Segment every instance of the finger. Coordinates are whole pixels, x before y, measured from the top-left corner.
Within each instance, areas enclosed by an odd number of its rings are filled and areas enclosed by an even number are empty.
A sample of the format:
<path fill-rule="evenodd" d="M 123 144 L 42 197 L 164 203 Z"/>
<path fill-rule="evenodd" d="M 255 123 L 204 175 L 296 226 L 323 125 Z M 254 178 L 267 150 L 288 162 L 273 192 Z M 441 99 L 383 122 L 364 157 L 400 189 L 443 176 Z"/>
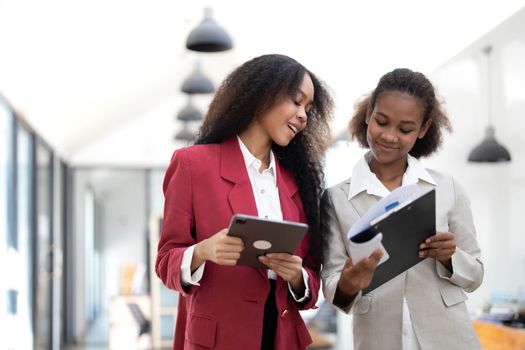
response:
<path fill-rule="evenodd" d="M 420 245 L 420 249 L 451 249 L 455 248 L 456 245 L 454 240 L 449 240 L 445 241 L 439 241 L 428 243 L 424 243 Z"/>
<path fill-rule="evenodd" d="M 243 241 L 240 237 L 226 236 L 223 239 L 224 242 L 228 244 L 235 245 L 244 245 Z"/>
<path fill-rule="evenodd" d="M 221 252 L 217 254 L 217 258 L 219 259 L 230 260 L 238 260 L 240 257 L 240 253 L 232 252 Z"/>
<path fill-rule="evenodd" d="M 427 249 L 419 251 L 419 255 L 421 257 L 430 257 L 434 258 L 441 257 L 448 257 L 452 256 L 455 252 L 455 249 Z"/>
<path fill-rule="evenodd" d="M 244 246 L 235 245 L 225 244 L 219 244 L 217 247 L 217 251 L 220 252 L 235 252 L 239 253 L 243 251 L 244 250 Z"/>
<path fill-rule="evenodd" d="M 448 232 L 439 232 L 434 235 L 430 237 L 425 240 L 425 243 L 429 243 L 439 241 L 450 240 L 454 238 L 454 236 L 452 233 Z"/>
<path fill-rule="evenodd" d="M 220 265 L 232 266 L 236 265 L 238 260 L 236 259 L 220 259 L 216 262 Z"/>
<path fill-rule="evenodd" d="M 298 263 L 302 263 L 302 259 L 298 256 L 293 255 L 286 253 L 268 253 L 270 254 L 265 254 L 265 256 L 275 261 L 290 262 Z"/>
<path fill-rule="evenodd" d="M 267 264 L 273 268 L 278 268 L 283 269 L 292 270 L 296 271 L 301 269 L 302 268 L 302 264 L 298 263 L 293 263 L 287 262 L 277 261 L 270 259 L 269 260 Z"/>
<path fill-rule="evenodd" d="M 381 259 L 383 255 L 383 251 L 380 249 L 376 249 L 370 257 L 369 255 L 369 260 L 375 265 L 377 265 Z"/>
<path fill-rule="evenodd" d="M 295 260 L 297 259 L 285 260 L 279 258 L 271 257 L 268 255 L 263 255 L 265 256 L 261 256 L 267 263 L 273 266 L 298 266 L 302 266 L 302 261 L 301 259 Z"/>

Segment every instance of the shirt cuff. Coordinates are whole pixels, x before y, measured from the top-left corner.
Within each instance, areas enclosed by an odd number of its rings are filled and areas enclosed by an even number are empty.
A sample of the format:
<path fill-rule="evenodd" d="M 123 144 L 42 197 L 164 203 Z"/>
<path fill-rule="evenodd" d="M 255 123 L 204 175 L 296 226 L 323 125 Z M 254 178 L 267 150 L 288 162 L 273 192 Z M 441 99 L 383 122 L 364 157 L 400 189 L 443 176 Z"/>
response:
<path fill-rule="evenodd" d="M 308 280 L 309 282 L 309 277 L 307 272 L 303 267 L 302 270 L 303 280 L 305 288 L 304 297 L 303 295 L 300 299 L 295 295 L 293 291 L 290 283 L 288 283 L 289 290 L 291 294 L 296 302 L 302 302 L 306 300 L 310 297 L 310 292 L 309 285 Z"/>
<path fill-rule="evenodd" d="M 191 264 L 193 256 L 195 244 L 184 251 L 182 260 L 181 265 L 181 282 L 183 286 L 193 285 L 200 286 L 199 282 L 203 275 L 204 270 L 205 262 L 198 267 L 192 275 L 191 272 Z"/>

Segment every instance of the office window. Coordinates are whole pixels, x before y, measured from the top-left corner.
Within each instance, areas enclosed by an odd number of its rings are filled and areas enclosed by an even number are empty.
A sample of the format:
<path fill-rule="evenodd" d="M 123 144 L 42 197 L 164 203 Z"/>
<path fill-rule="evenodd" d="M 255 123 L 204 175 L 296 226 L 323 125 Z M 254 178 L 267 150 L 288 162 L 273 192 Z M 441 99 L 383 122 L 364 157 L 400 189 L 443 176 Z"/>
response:
<path fill-rule="evenodd" d="M 16 310 L 16 300 L 12 300 L 14 296 L 8 276 L 8 234 L 9 230 L 8 219 L 8 198 L 9 189 L 8 180 L 10 168 L 9 162 L 12 157 L 12 116 L 9 108 L 4 103 L 0 96 L 0 276 L 3 276 L 0 280 L 0 324 L 4 325 L 8 325 L 12 319 L 12 315 Z M 0 337 L 0 348 L 7 348 L 12 347 L 14 338 L 12 336 Z M 13 328 L 7 328 L 5 331 L 11 332 Z"/>
<path fill-rule="evenodd" d="M 17 199 L 17 263 L 13 267 L 16 271 L 17 275 L 20 276 L 18 290 L 18 311 L 16 319 L 18 344 L 20 349 L 31 349 L 33 345 L 32 342 L 32 286 L 32 257 L 31 250 L 33 241 L 31 233 L 32 217 L 31 213 L 33 195 L 32 180 L 34 170 L 32 161 L 33 157 L 33 138 L 31 134 L 19 124 L 17 130 L 17 158 L 16 165 L 17 189 L 16 193 Z"/>

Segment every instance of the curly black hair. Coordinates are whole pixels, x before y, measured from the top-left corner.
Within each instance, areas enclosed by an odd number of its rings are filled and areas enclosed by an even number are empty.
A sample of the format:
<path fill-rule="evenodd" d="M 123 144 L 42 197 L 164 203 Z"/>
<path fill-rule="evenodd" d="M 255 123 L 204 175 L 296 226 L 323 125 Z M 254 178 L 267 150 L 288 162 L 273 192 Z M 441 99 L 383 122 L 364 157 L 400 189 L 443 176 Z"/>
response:
<path fill-rule="evenodd" d="M 375 89 L 356 103 L 355 112 L 350 120 L 349 127 L 350 134 L 355 138 L 362 147 L 369 148 L 366 136 L 367 130 L 366 118 L 367 116 L 367 111 L 372 111 L 380 94 L 387 91 L 397 91 L 405 93 L 417 98 L 422 102 L 425 110 L 423 121 L 423 125 L 427 120 L 431 120 L 431 124 L 424 137 L 420 139 L 418 139 L 409 153 L 416 158 L 428 156 L 435 152 L 442 145 L 442 130 L 452 131 L 450 122 L 439 100 L 437 99 L 435 89 L 430 81 L 424 74 L 405 68 L 398 68 L 382 76 Z"/>
<path fill-rule="evenodd" d="M 317 266 L 322 262 L 325 243 L 321 220 L 320 194 L 324 188 L 323 157 L 326 150 L 332 143 L 332 136 L 329 125 L 332 115 L 333 101 L 324 83 L 297 61 L 287 56 L 274 54 L 255 57 L 241 65 L 228 75 L 217 90 L 207 112 L 195 144 L 208 144 L 221 142 L 243 132 L 259 116 L 263 114 L 282 98 L 295 95 L 306 74 L 311 78 L 314 88 L 314 98 L 305 129 L 293 138 L 287 146 L 283 147 L 274 144 L 272 148 L 280 164 L 292 173 L 297 183 L 310 229 L 309 233 L 310 247 L 309 256 Z"/>

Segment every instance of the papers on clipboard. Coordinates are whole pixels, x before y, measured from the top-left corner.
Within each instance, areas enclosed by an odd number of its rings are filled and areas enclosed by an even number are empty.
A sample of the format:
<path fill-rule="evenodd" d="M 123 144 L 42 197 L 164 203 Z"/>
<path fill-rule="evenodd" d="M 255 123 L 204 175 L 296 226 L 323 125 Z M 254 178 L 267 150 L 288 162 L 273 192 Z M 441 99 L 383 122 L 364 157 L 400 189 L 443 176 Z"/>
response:
<path fill-rule="evenodd" d="M 399 187 L 373 206 L 351 227 L 347 234 L 350 255 L 354 264 L 369 256 L 378 248 L 383 249 L 383 256 L 375 272 L 370 285 L 363 290 L 364 295 L 420 262 L 423 259 L 418 257 L 419 244 L 435 233 L 435 189 L 425 190 L 416 184 Z"/>

